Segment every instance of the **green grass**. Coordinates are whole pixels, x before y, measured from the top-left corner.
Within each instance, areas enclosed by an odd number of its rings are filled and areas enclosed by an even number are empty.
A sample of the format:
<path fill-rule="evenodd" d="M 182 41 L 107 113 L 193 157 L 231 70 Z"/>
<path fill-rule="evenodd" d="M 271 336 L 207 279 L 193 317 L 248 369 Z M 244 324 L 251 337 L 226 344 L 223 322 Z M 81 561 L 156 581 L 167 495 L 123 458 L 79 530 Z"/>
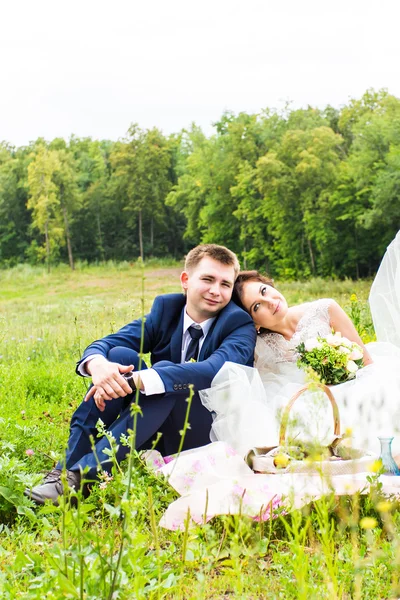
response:
<path fill-rule="evenodd" d="M 110 598 L 147 598 L 216 599 L 222 598 L 271 599 L 396 598 L 400 596 L 399 576 L 400 572 L 399 517 L 393 505 L 381 507 L 375 497 L 327 499 L 298 512 L 261 524 L 242 517 L 222 517 L 184 532 L 169 532 L 156 526 L 164 510 L 177 494 L 145 469 L 135 456 L 130 494 L 127 490 L 126 469 L 117 470 L 111 484 L 104 490 L 96 489 L 76 510 L 67 506 L 34 509 L 21 491 L 38 480 L 38 473 L 51 468 L 66 446 L 70 416 L 85 392 L 86 382 L 74 374 L 75 364 L 87 344 L 141 315 L 142 269 L 137 265 L 109 263 L 98 267 L 82 265 L 73 273 L 61 266 L 49 274 L 42 268 L 25 266 L 0 272 L 0 595 L 1 599 L 22 598 Z M 365 341 L 374 337 L 366 302 L 370 282 L 314 281 L 276 284 L 292 303 L 323 297 L 335 297 L 354 317 Z M 180 265 L 148 265 L 145 269 L 145 310 L 149 309 L 155 294 L 179 291 Z M 375 517 L 377 526 L 368 530 L 359 526 L 363 516 Z"/>

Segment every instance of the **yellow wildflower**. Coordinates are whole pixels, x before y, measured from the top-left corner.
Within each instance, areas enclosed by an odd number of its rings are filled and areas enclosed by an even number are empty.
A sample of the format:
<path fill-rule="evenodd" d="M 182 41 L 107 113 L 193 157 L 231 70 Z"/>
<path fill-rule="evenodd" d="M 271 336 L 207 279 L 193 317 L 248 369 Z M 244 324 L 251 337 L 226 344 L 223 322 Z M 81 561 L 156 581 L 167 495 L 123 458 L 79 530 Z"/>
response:
<path fill-rule="evenodd" d="M 371 517 L 363 517 L 360 521 L 360 526 L 362 529 L 366 529 L 366 530 L 375 528 L 377 525 L 377 521 L 375 518 Z"/>
<path fill-rule="evenodd" d="M 368 465 L 368 470 L 371 472 L 375 473 L 379 473 L 382 469 L 382 461 L 379 459 L 372 462 L 372 463 Z"/>
<path fill-rule="evenodd" d="M 377 503 L 376 508 L 379 512 L 388 512 L 392 509 L 393 505 L 393 503 L 389 501 L 385 500 L 387 501 L 381 501 Z"/>

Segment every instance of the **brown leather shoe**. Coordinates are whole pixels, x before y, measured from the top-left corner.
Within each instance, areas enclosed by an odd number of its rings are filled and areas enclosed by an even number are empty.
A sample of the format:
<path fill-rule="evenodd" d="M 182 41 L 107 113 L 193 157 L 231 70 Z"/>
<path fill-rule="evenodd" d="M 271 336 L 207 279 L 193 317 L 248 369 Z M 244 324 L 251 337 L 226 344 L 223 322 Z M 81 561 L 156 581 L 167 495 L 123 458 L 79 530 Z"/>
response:
<path fill-rule="evenodd" d="M 58 469 L 54 469 L 46 474 L 41 484 L 36 486 L 31 489 L 25 489 L 24 494 L 26 496 L 37 504 L 42 505 L 44 504 L 46 500 L 51 500 L 53 504 L 57 506 L 59 504 L 58 499 L 64 492 L 63 483 L 61 479 L 62 471 Z M 68 485 L 74 492 L 80 490 L 81 475 L 79 471 L 74 471 L 66 470 L 66 481 Z"/>

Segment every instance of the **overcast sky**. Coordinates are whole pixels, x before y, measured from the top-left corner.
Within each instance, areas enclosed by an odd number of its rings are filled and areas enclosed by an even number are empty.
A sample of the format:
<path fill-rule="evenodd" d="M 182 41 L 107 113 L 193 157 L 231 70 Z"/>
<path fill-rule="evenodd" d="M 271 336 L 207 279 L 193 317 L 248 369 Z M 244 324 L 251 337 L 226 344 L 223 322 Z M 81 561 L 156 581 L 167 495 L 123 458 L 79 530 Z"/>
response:
<path fill-rule="evenodd" d="M 0 48 L 1 54 L 0 139 L 20 146 L 41 136 L 49 140 L 59 136 L 68 138 L 71 134 L 116 140 L 124 135 L 132 122 L 144 128 L 158 127 L 168 134 L 189 126 L 194 121 L 211 134 L 211 122 L 219 119 L 224 110 L 255 112 L 267 107 L 280 108 L 289 100 L 293 107 L 343 105 L 352 97 L 359 97 L 369 88 L 388 88 L 392 94 L 400 96 L 400 69 L 399 0 L 212 0 L 27 0 L 0 0 Z"/>

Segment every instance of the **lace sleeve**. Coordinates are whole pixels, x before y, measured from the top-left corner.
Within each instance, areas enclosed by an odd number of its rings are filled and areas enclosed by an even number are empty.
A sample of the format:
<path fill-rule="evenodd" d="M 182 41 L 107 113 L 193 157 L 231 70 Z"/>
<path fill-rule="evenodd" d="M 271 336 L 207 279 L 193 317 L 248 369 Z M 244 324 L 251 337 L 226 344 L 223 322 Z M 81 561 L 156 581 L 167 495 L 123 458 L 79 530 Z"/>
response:
<path fill-rule="evenodd" d="M 324 320 L 329 324 L 330 324 L 330 320 L 329 309 L 331 305 L 331 304 L 335 302 L 332 298 L 324 298 L 318 300 L 314 302 L 316 313 L 316 314 L 320 319 Z"/>
<path fill-rule="evenodd" d="M 275 333 L 267 333 L 258 335 L 255 350 L 255 367 L 261 371 L 273 371 L 274 367 L 277 363 L 289 361 L 291 360 L 288 352 L 287 344 L 282 335 Z"/>
<path fill-rule="evenodd" d="M 267 342 L 265 335 L 258 335 L 255 348 L 255 358 L 254 365 L 258 370 L 263 362 L 274 362 L 275 360 L 274 354 L 271 347 Z"/>

